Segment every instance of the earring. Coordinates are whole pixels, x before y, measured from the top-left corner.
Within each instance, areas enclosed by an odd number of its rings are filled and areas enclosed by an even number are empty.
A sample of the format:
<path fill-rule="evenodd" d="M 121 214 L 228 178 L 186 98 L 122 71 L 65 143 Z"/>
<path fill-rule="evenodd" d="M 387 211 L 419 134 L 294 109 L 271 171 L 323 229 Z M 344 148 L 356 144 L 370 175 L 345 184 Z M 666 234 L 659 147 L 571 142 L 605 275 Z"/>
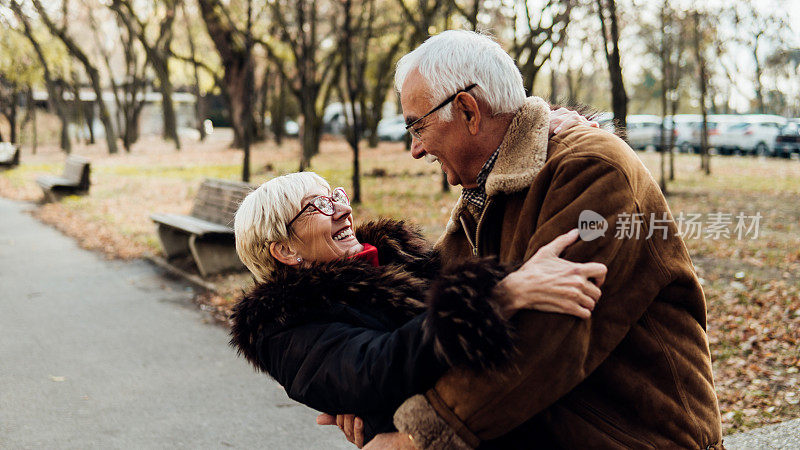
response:
<path fill-rule="evenodd" d="M 299 257 L 296 259 L 298 263 L 302 262 L 302 258 Z"/>

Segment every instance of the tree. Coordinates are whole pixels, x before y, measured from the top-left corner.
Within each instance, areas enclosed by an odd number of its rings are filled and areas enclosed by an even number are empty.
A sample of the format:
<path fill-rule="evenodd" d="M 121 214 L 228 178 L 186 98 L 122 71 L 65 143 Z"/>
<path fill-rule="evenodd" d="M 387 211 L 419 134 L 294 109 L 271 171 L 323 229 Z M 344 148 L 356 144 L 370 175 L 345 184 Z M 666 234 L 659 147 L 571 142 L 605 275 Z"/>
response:
<path fill-rule="evenodd" d="M 141 60 L 136 44 L 136 37 L 132 35 L 131 30 L 120 27 L 119 36 L 124 58 L 124 73 L 121 84 L 116 81 L 115 64 L 112 63 L 112 49 L 105 44 L 114 41 L 102 39 L 98 24 L 92 9 L 88 8 L 89 22 L 95 37 L 96 46 L 105 63 L 111 85 L 113 96 L 117 109 L 117 127 L 122 135 L 123 146 L 127 152 L 131 152 L 131 146 L 138 140 L 139 132 L 139 119 L 144 103 L 144 89 L 146 84 L 145 71 L 146 67 L 145 62 Z"/>
<path fill-rule="evenodd" d="M 596 0 L 603 41 L 603 49 L 608 65 L 611 88 L 612 109 L 617 130 L 626 130 L 626 122 L 628 98 L 625 90 L 622 71 L 619 43 L 619 32 L 618 17 L 616 7 L 616 0 Z"/>
<path fill-rule="evenodd" d="M 144 50 L 149 63 L 155 73 L 158 80 L 158 87 L 162 96 L 163 132 L 163 137 L 174 142 L 176 149 L 180 149 L 180 142 L 177 131 L 177 123 L 172 95 L 174 91 L 170 77 L 169 62 L 171 53 L 170 48 L 173 35 L 173 26 L 176 14 L 176 10 L 179 0 L 161 0 L 155 3 L 153 7 L 163 6 L 164 10 L 163 16 L 158 22 L 158 30 L 155 39 L 151 42 L 147 35 L 147 23 L 156 22 L 154 17 L 143 20 L 135 12 L 130 0 L 111 0 L 110 8 L 115 11 L 131 35 L 138 39 Z"/>
<path fill-rule="evenodd" d="M 377 138 L 375 130 L 382 114 L 382 107 L 392 79 L 391 67 L 401 45 L 402 37 L 394 37 L 388 42 L 389 48 L 385 51 L 381 41 L 386 39 L 381 35 L 391 28 L 391 24 L 380 21 L 378 0 L 362 0 L 358 2 L 351 0 L 342 1 L 343 19 L 340 42 L 343 71 L 341 97 L 347 110 L 345 115 L 347 123 L 346 137 L 353 152 L 353 200 L 356 204 L 361 202 L 359 156 L 359 145 L 365 131 L 371 130 L 373 137 Z"/>
<path fill-rule="evenodd" d="M 310 167 L 311 158 L 318 153 L 323 124 L 323 112 L 337 81 L 342 56 L 337 51 L 336 43 L 330 36 L 336 36 L 336 21 L 335 10 L 329 2 L 302 0 L 275 0 L 268 3 L 275 28 L 276 39 L 270 38 L 259 41 L 286 83 L 286 87 L 296 98 L 300 106 L 303 122 L 301 134 L 302 144 L 302 152 L 299 170 L 303 171 Z M 325 25 L 330 26 L 328 30 L 323 29 Z"/>
<path fill-rule="evenodd" d="M 62 77 L 56 78 L 51 69 L 51 65 L 46 57 L 43 47 L 35 35 L 29 19 L 22 11 L 17 3 L 12 1 L 9 6 L 23 27 L 21 32 L 29 41 L 38 59 L 42 69 L 46 89 L 48 93 L 49 103 L 61 122 L 60 139 L 60 146 L 68 155 L 71 151 L 71 142 L 69 138 L 69 119 L 67 113 L 67 108 L 63 98 L 65 87 L 65 83 Z"/>
<path fill-rule="evenodd" d="M 525 88 L 528 92 L 532 92 L 535 80 L 541 68 L 551 57 L 555 48 L 559 46 L 566 37 L 571 13 L 576 0 L 548 0 L 537 14 L 533 13 L 528 1 L 521 1 L 515 9 L 514 23 L 518 23 L 517 9 L 521 7 L 525 15 L 521 21 L 525 25 L 523 30 L 515 29 L 514 38 L 511 53 L 520 68 Z"/>
<path fill-rule="evenodd" d="M 708 79 L 706 71 L 705 62 L 701 49 L 701 26 L 700 13 L 696 10 L 692 14 L 694 31 L 693 36 L 693 45 L 694 53 L 698 70 L 698 83 L 700 94 L 700 104 L 702 117 L 701 132 L 701 169 L 706 175 L 710 175 L 710 158 L 708 146 L 708 131 L 707 108 L 706 102 Z"/>
<path fill-rule="evenodd" d="M 86 52 L 78 46 L 76 42 L 68 35 L 67 30 L 65 26 L 57 26 L 50 17 L 40 0 L 32 0 L 33 4 L 37 11 L 42 21 L 52 34 L 61 40 L 70 54 L 80 62 L 89 78 L 96 97 L 96 103 L 100 111 L 100 119 L 104 126 L 108 150 L 110 154 L 114 154 L 118 152 L 117 147 L 115 130 L 108 109 L 103 100 L 103 91 L 99 71 L 89 58 Z M 11 0 L 12 3 L 16 3 L 16 0 Z"/>
<path fill-rule="evenodd" d="M 247 0 L 245 24 L 244 29 L 239 29 L 234 22 L 231 13 L 224 4 L 211 0 L 198 0 L 202 16 L 207 28 L 209 35 L 214 43 L 224 68 L 221 86 L 229 103 L 236 144 L 242 148 L 244 153 L 242 175 L 242 180 L 246 182 L 250 181 L 250 149 L 254 132 L 254 125 L 252 108 L 254 101 L 255 64 L 253 50 L 255 43 L 253 32 L 253 17 L 252 0 Z"/>
<path fill-rule="evenodd" d="M 15 83 L 4 76 L 0 73 L 0 112 L 6 119 L 9 125 L 10 130 L 9 137 L 9 142 L 14 143 L 18 143 L 18 122 L 17 118 L 20 92 L 20 87 Z"/>
<path fill-rule="evenodd" d="M 785 48 L 788 44 L 791 28 L 784 8 L 768 9 L 762 3 L 751 0 L 746 0 L 735 3 L 730 10 L 732 14 L 731 22 L 737 33 L 737 41 L 744 47 L 750 50 L 754 65 L 753 82 L 757 113 L 777 112 L 769 111 L 765 102 L 764 72 L 766 59 L 764 49 L 766 43 L 768 47 Z"/>
<path fill-rule="evenodd" d="M 196 99 L 195 106 L 196 125 L 201 141 L 205 140 L 206 136 L 206 131 L 205 122 L 206 112 L 205 103 L 201 89 L 200 69 L 203 68 L 199 62 L 197 46 L 195 42 L 195 34 L 193 31 L 193 25 L 189 14 L 185 2 L 180 3 L 186 30 L 186 38 L 191 55 L 187 58 L 178 58 L 189 62 L 192 66 L 192 73 L 193 77 L 192 92 Z M 219 85 L 215 72 L 208 67 L 208 69 Z M 170 47 L 170 55 L 175 57 L 175 54 Z"/>
<path fill-rule="evenodd" d="M 40 82 L 39 68 L 27 42 L 24 36 L 10 29 L 4 28 L 0 30 L 0 112 L 5 118 L 9 125 L 9 136 L 10 142 L 17 144 L 21 142 L 22 129 L 26 121 L 25 116 L 21 122 L 19 115 L 21 107 L 26 106 L 28 111 L 27 117 L 30 117 L 31 109 L 31 102 L 25 100 L 30 94 L 32 85 Z"/>

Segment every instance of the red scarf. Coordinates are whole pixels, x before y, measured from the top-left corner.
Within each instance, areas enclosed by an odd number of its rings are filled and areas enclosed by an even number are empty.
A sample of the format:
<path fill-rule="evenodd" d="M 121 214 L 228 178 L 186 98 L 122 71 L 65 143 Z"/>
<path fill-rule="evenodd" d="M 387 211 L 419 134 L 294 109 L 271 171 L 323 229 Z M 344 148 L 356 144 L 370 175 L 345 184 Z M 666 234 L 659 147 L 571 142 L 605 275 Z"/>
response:
<path fill-rule="evenodd" d="M 363 245 L 364 249 L 360 252 L 350 257 L 356 259 L 360 259 L 365 261 L 371 264 L 372 266 L 377 267 L 381 264 L 379 264 L 378 252 L 377 248 L 370 244 L 364 243 Z"/>

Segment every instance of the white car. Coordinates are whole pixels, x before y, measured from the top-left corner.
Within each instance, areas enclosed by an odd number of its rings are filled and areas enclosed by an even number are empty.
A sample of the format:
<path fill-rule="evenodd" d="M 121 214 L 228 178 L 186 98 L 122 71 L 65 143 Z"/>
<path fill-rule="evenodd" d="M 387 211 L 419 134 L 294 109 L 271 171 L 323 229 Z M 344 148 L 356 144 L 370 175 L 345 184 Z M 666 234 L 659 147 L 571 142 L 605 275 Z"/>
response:
<path fill-rule="evenodd" d="M 675 144 L 682 153 L 688 153 L 699 149 L 699 143 L 695 145 L 694 138 L 694 133 L 702 123 L 702 115 L 698 114 L 678 114 L 668 118 L 665 125 L 667 129 L 671 129 L 674 121 L 675 133 Z"/>
<path fill-rule="evenodd" d="M 379 139 L 391 141 L 401 141 L 405 139 L 406 131 L 406 125 L 404 117 L 401 115 L 397 115 L 382 119 L 377 126 L 377 132 Z"/>
<path fill-rule="evenodd" d="M 709 148 L 714 148 L 720 154 L 731 154 L 735 148 L 736 144 L 730 132 L 730 128 L 742 122 L 741 116 L 737 115 L 707 115 L 708 137 L 708 144 Z M 692 145 L 699 149 L 701 145 L 701 140 L 702 118 L 692 133 Z"/>
<path fill-rule="evenodd" d="M 627 134 L 628 142 L 631 148 L 644 150 L 651 146 L 657 147 L 660 142 L 661 125 L 662 121 L 661 117 L 653 115 L 628 115 L 626 119 L 627 125 Z"/>
<path fill-rule="evenodd" d="M 787 120 L 781 116 L 769 115 L 749 115 L 741 117 L 744 121 L 728 128 L 727 147 L 744 154 L 750 154 L 764 156 L 771 156 L 775 154 L 775 143 L 776 139 L 780 134 L 780 130 L 787 124 Z"/>

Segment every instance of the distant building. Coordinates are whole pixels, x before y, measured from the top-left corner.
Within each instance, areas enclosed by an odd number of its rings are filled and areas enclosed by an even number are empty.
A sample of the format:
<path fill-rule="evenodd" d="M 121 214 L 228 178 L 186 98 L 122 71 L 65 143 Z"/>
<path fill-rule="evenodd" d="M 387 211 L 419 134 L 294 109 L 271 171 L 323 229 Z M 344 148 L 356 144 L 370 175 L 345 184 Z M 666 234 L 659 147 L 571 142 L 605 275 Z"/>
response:
<path fill-rule="evenodd" d="M 151 135 L 161 135 L 163 131 L 162 96 L 159 92 L 151 91 L 143 94 L 145 104 L 142 109 L 139 122 L 139 132 L 140 136 Z M 178 128 L 195 128 L 197 123 L 195 113 L 196 97 L 191 93 L 177 92 L 172 95 L 176 116 L 176 121 Z M 84 111 L 90 108 L 92 118 L 92 128 L 97 139 L 104 137 L 104 128 L 100 120 L 97 108 L 95 91 L 88 88 L 81 88 L 79 92 L 79 98 L 84 107 Z M 117 113 L 117 106 L 112 92 L 106 90 L 103 94 L 103 100 L 113 118 Z M 71 127 L 72 138 L 84 138 L 88 131 L 84 125 Z M 34 101 L 43 103 L 49 101 L 48 91 L 38 90 L 33 93 Z M 69 103 L 73 102 L 74 96 L 72 92 L 64 92 L 64 101 Z M 76 122 L 74 111 L 71 107 L 67 109 L 72 123 Z M 121 130 L 114 130 L 119 134 Z M 115 120 L 115 126 L 119 123 Z"/>

